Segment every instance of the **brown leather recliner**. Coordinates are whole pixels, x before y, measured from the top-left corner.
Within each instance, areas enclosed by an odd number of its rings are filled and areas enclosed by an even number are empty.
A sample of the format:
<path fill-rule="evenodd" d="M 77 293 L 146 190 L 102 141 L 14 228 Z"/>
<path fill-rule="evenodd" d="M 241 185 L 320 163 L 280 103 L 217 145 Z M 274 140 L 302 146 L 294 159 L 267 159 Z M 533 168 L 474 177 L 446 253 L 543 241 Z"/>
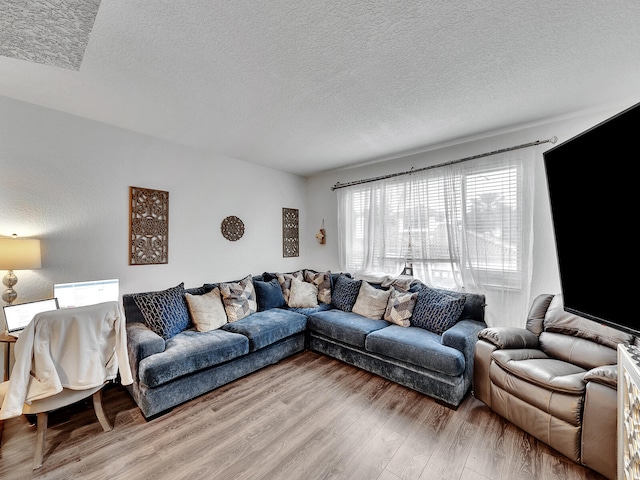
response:
<path fill-rule="evenodd" d="M 529 313 L 526 328 L 494 327 L 481 331 L 476 345 L 473 384 L 473 395 L 497 413 L 574 461 L 590 468 L 613 480 L 616 476 L 617 374 L 617 343 L 632 344 L 638 340 L 632 335 L 563 311 L 562 295 L 545 295 L 535 298 Z"/>

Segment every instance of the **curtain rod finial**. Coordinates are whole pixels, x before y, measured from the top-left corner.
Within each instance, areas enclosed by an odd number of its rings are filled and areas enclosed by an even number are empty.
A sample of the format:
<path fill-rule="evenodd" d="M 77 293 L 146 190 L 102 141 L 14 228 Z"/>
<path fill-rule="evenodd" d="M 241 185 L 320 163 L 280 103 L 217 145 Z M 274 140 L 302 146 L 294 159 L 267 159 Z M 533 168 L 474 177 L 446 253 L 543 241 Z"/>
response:
<path fill-rule="evenodd" d="M 557 136 L 553 135 L 555 136 L 552 136 L 549 140 L 550 143 L 555 144 L 558 140 Z"/>

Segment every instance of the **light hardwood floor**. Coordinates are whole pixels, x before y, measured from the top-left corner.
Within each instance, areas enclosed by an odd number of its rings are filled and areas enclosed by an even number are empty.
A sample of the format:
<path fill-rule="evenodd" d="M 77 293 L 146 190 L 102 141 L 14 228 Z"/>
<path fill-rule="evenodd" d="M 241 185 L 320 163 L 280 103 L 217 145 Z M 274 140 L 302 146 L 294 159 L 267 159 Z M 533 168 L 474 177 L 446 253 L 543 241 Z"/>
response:
<path fill-rule="evenodd" d="M 468 397 L 456 411 L 448 408 L 423 395 L 325 356 L 305 351 L 176 408 L 167 414 L 146 422 L 126 391 L 120 385 L 105 389 L 103 401 L 107 415 L 115 423 L 112 431 L 103 433 L 89 402 L 51 415 L 43 466 L 39 471 L 31 471 L 35 430 L 24 416 L 6 421 L 3 442 L 0 452 L 0 479 L 172 479 L 226 479 L 305 480 L 324 479 L 431 480 L 604 479 L 595 472 L 577 465 L 496 415 L 474 397 Z"/>

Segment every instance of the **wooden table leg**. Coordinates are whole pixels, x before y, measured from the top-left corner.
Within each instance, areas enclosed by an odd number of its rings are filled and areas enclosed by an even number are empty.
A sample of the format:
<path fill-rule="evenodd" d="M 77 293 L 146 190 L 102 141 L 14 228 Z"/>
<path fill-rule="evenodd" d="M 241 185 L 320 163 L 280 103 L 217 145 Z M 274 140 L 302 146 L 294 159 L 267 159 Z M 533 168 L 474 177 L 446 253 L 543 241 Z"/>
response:
<path fill-rule="evenodd" d="M 8 381 L 9 380 L 10 360 L 10 342 L 5 342 L 5 348 L 4 369 L 4 381 Z"/>

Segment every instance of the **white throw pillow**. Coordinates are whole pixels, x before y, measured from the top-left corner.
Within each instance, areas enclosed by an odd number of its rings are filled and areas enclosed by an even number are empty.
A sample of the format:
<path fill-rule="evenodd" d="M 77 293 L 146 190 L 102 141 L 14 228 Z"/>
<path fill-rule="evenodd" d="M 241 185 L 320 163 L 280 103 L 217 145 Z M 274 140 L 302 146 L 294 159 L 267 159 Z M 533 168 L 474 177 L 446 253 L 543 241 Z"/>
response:
<path fill-rule="evenodd" d="M 302 281 L 294 277 L 291 279 L 291 286 L 289 295 L 288 306 L 294 308 L 312 308 L 318 306 L 318 290 L 317 286 L 311 283 Z"/>
<path fill-rule="evenodd" d="M 198 332 L 204 332 L 217 329 L 227 323 L 227 319 L 226 312 L 220 294 L 220 288 L 216 287 L 211 291 L 202 295 L 193 295 L 185 292 L 185 296 L 192 320 Z"/>
<path fill-rule="evenodd" d="M 387 307 L 388 302 L 391 292 L 390 290 L 383 290 L 374 288 L 367 281 L 362 281 L 358 295 L 352 310 L 353 312 L 372 319 L 382 319 Z"/>

